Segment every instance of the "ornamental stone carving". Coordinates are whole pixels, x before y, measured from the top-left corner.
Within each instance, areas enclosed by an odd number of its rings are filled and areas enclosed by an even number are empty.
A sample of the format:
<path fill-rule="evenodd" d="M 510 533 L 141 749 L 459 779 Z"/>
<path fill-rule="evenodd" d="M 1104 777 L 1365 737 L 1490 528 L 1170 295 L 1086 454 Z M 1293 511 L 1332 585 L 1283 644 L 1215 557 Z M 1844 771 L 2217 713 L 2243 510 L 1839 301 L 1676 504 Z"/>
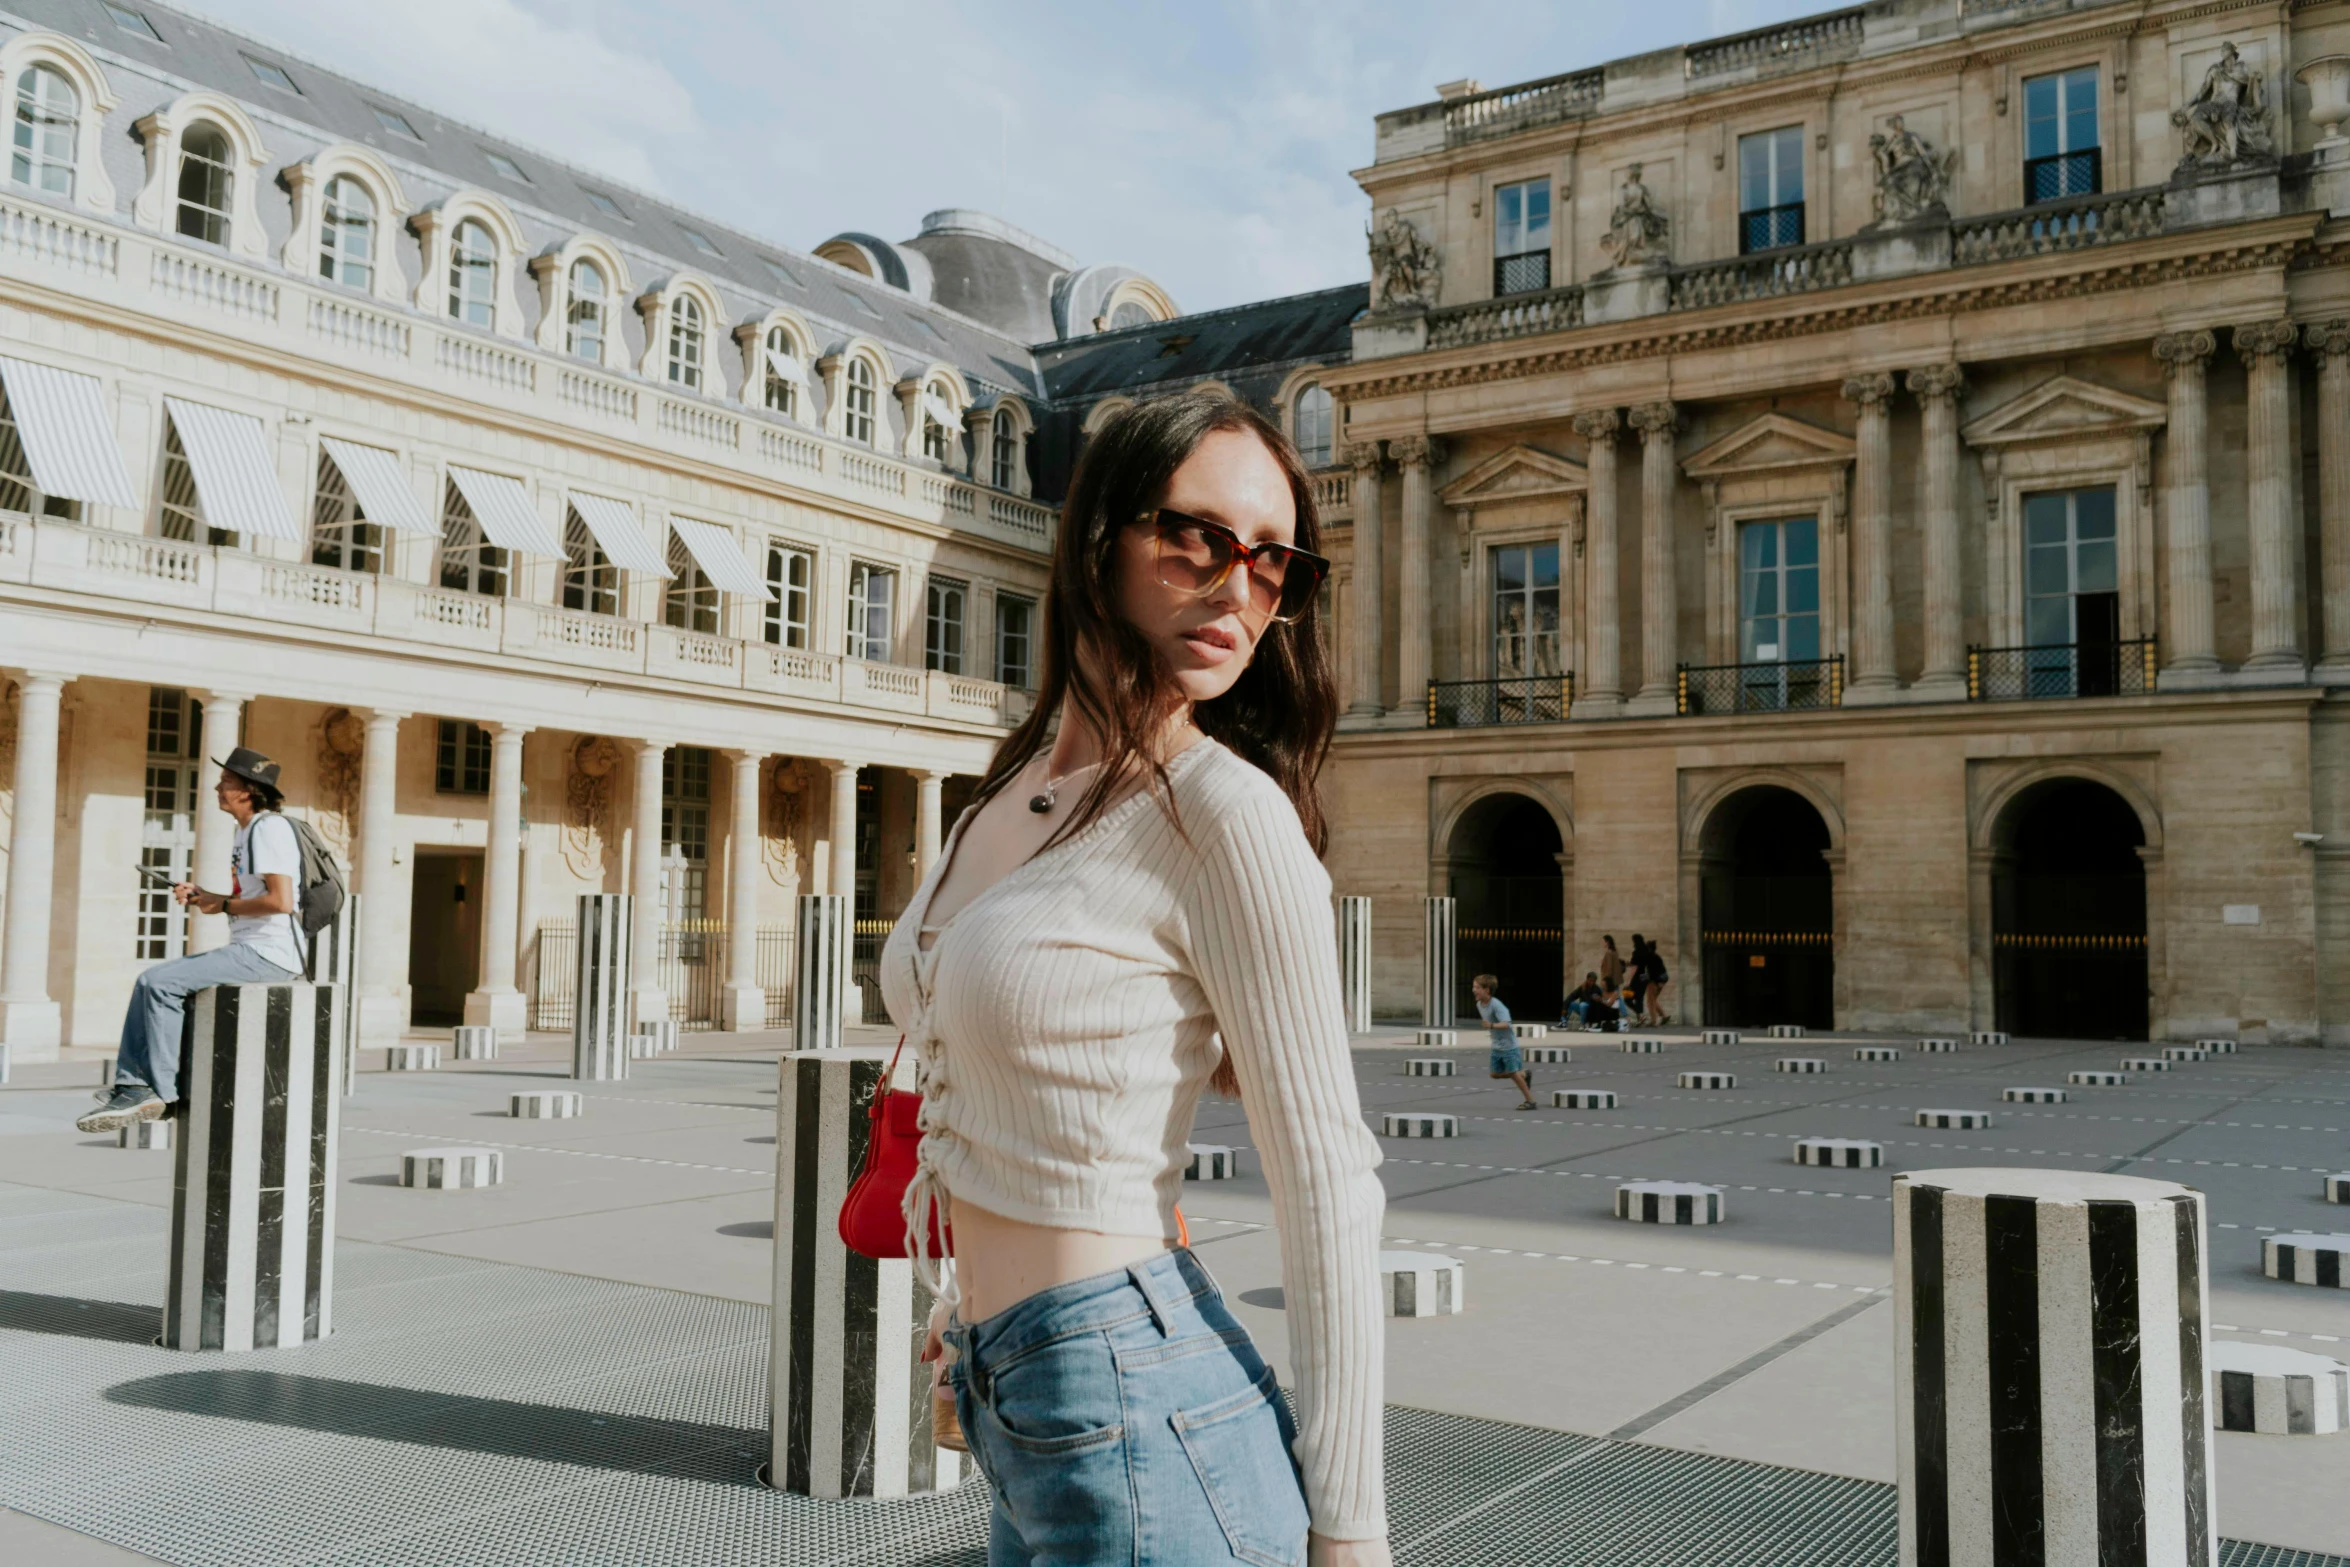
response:
<path fill-rule="evenodd" d="M 2167 379 L 2186 373 L 2200 374 L 2216 350 L 2215 335 L 2207 329 L 2160 335 L 2154 340 L 2152 351 L 2157 360 L 2163 364 Z"/>
<path fill-rule="evenodd" d="M 2243 61 L 2234 43 L 2225 43 L 2220 57 L 2207 69 L 2197 95 L 2186 106 L 2172 111 L 2171 119 L 2182 135 L 2181 171 L 2226 169 L 2246 162 L 2274 160 L 2275 153 L 2269 125 L 2270 113 L 2263 77 Z"/>
<path fill-rule="evenodd" d="M 1946 189 L 1956 156 L 1955 149 L 1937 153 L 1921 135 L 1907 129 L 1903 115 L 1893 115 L 1885 132 L 1870 135 L 1869 145 L 1875 168 L 1874 219 L 1877 224 L 1899 225 L 1934 217 L 1947 217 Z"/>
<path fill-rule="evenodd" d="M 1391 207 L 1379 228 L 1367 231 L 1376 311 L 1426 309 L 1434 306 L 1440 293 L 1442 258 L 1436 247 L 1423 236 L 1415 224 Z"/>
<path fill-rule="evenodd" d="M 2283 362 L 2298 338 L 2298 327 L 2288 319 L 2235 327 L 2231 334 L 2234 347 L 2247 367 L 2254 366 L 2264 359 Z"/>
<path fill-rule="evenodd" d="M 771 880 L 780 885 L 792 885 L 799 878 L 799 837 L 805 813 L 810 774 L 804 759 L 789 757 L 775 760 L 766 797 L 766 824 L 763 836 L 764 859 Z"/>
<path fill-rule="evenodd" d="M 1612 408 L 1585 410 L 1573 416 L 1571 423 L 1574 430 L 1590 441 L 1605 444 L 1613 444 L 1621 427 L 1619 412 Z"/>
<path fill-rule="evenodd" d="M 613 779 L 624 757 L 619 744 L 608 736 L 580 736 L 571 749 L 567 769 L 562 851 L 567 865 L 576 877 L 592 881 L 600 876 L 603 845 L 610 834 L 610 816 Z"/>
<path fill-rule="evenodd" d="M 1894 378 L 1889 372 L 1877 372 L 1848 378 L 1842 384 L 1841 397 L 1866 409 L 1884 406 L 1891 400 L 1894 390 Z"/>
<path fill-rule="evenodd" d="M 1642 179 L 1643 164 L 1630 164 L 1617 190 L 1608 230 L 1599 243 L 1617 266 L 1634 266 L 1669 263 L 1669 220 Z"/>
<path fill-rule="evenodd" d="M 316 753 L 321 801 L 326 810 L 314 824 L 345 859 L 350 858 L 353 820 L 359 788 L 366 735 L 366 724 L 346 707 L 336 707 L 322 716 Z"/>
<path fill-rule="evenodd" d="M 1382 463 L 1381 447 L 1377 441 L 1347 444 L 1343 450 L 1343 461 L 1359 475 L 1377 473 Z"/>
<path fill-rule="evenodd" d="M 2350 320 L 2336 320 L 2313 323 L 2302 329 L 2302 341 L 2311 353 L 2321 358 L 2350 355 Z"/>
<path fill-rule="evenodd" d="M 1441 439 L 1424 434 L 1415 434 L 1393 439 L 1388 443 L 1391 454 L 1399 467 L 1408 468 L 1417 466 L 1432 468 L 1442 462 L 1446 451 L 1445 444 Z"/>
<path fill-rule="evenodd" d="M 1962 367 L 1951 362 L 1917 367 L 1908 371 L 1905 378 L 1909 392 L 1922 404 L 1945 401 L 1954 401 L 1963 395 L 1966 384 Z"/>
<path fill-rule="evenodd" d="M 1679 411 L 1676 405 L 1667 400 L 1635 407 L 1628 412 L 1627 421 L 1632 428 L 1640 432 L 1644 441 L 1653 441 L 1661 438 L 1668 439 L 1678 431 L 1680 423 Z"/>

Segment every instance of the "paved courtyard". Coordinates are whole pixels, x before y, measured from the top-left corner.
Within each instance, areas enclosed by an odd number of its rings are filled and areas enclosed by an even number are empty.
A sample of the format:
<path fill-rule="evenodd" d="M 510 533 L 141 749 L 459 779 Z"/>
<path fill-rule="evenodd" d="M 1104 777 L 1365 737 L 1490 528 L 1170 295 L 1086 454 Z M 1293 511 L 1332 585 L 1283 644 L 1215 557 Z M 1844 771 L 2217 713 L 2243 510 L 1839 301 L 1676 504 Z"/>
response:
<path fill-rule="evenodd" d="M 22 1069 L 0 1097 L 0 1509 L 0 1559 L 38 1563 L 978 1562 L 985 1500 L 978 1486 L 915 1501 L 823 1505 L 764 1491 L 752 1478 L 764 1439 L 775 1035 L 710 1035 L 618 1084 L 590 1085 L 580 1121 L 510 1121 L 505 1096 L 561 1075 L 564 1042 L 537 1035 L 513 1058 L 418 1075 L 363 1074 L 344 1121 L 336 1336 L 312 1348 L 233 1357 L 175 1355 L 150 1346 L 163 1285 L 170 1160 L 72 1132 L 98 1057 Z M 2167 1176 L 2210 1194 L 2214 1333 L 2333 1353 L 2350 1352 L 2350 1295 L 2263 1279 L 2258 1240 L 2266 1230 L 2350 1229 L 2350 1212 L 2323 1202 L 2321 1176 L 2350 1166 L 2350 1059 L 2262 1047 L 2037 1105 L 2002 1103 L 2000 1091 L 2116 1064 L 2125 1047 L 2030 1041 L 1863 1064 L 1849 1035 L 1709 1048 L 1673 1029 L 1661 1054 L 1623 1054 L 1613 1036 L 1573 1035 L 1574 1061 L 1536 1067 L 1537 1112 L 1483 1077 L 1483 1046 L 1452 1051 L 1460 1076 L 1407 1077 L 1408 1032 L 1382 1029 L 1355 1052 L 1365 1111 L 1443 1110 L 1461 1117 L 1458 1139 L 1386 1142 L 1389 1245 L 1452 1254 L 1467 1264 L 1465 1313 L 1390 1324 L 1391 1478 L 1399 1559 L 1416 1563 L 1891 1563 L 1893 1479 L 1888 1177 L 1899 1169 L 2006 1164 Z M 2350 1559 L 2350 1438 L 2218 1434 L 2217 1517 L 2231 1567 Z M 1196 1137 L 1243 1148 L 1240 1177 L 1187 1190 L 1194 1240 L 1277 1365 L 1285 1359 L 1276 1237 L 1239 1106 L 1210 1102 Z M 1728 1191 L 1726 1224 L 1669 1230 L 1612 1218 L 1612 1186 L 1628 1176 L 1708 1181 Z M 440 1141 L 507 1148 L 507 1184 L 484 1192 L 421 1193 L 397 1185 L 398 1153 Z M 1799 1168 L 1791 1142 L 1806 1133 L 1881 1141 L 1884 1170 Z M 1917 1108 L 1989 1109 L 1989 1129 L 1946 1133 L 1913 1126 Z M 1550 1109 L 1554 1088 L 1614 1088 L 1617 1110 Z M 1733 1089 L 1682 1090 L 1678 1072 L 1734 1071 Z M 1821 1075 L 1775 1074 L 1781 1054 L 1825 1059 Z"/>

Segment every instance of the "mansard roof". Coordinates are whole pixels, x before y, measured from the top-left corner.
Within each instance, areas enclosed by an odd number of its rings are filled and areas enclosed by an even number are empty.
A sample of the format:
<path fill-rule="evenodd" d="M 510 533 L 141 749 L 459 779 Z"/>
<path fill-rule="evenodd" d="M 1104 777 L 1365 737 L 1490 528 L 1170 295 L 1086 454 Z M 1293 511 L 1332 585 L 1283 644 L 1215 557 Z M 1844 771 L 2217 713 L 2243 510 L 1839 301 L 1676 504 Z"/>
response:
<path fill-rule="evenodd" d="M 1368 284 L 1352 283 L 1339 287 L 1209 311 L 1039 346 L 1037 356 L 1046 395 L 1056 403 L 1084 402 L 1115 393 L 1134 395 L 1211 379 L 1231 383 L 1238 374 L 1304 363 L 1344 364 L 1351 354 L 1351 323 L 1369 307 Z"/>

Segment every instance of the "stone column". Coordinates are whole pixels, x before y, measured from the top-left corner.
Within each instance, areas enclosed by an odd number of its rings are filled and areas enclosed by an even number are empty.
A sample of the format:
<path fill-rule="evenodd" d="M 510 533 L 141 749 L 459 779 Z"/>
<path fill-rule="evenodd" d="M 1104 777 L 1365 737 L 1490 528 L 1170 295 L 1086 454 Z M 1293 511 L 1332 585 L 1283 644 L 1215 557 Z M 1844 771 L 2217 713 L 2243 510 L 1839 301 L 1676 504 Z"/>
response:
<path fill-rule="evenodd" d="M 518 1040 L 526 1025 L 524 998 L 516 984 L 520 898 L 523 741 L 529 726 L 501 723 L 493 727 L 483 919 L 483 947 L 480 987 L 465 999 L 466 1024 L 492 1027 L 503 1040 Z"/>
<path fill-rule="evenodd" d="M 1668 401 L 1632 408 L 1628 421 L 1642 436 L 1642 671 L 1640 687 L 1627 712 L 1645 715 L 1671 715 L 1676 709 L 1677 585 L 1674 515 L 1676 485 L 1675 438 L 1679 424 L 1678 408 Z"/>
<path fill-rule="evenodd" d="M 2168 567 L 2161 647 L 2163 675 L 2215 673 L 2220 667 L 2215 653 L 2208 462 L 2206 367 L 2216 347 L 2210 331 L 2189 331 L 2156 337 L 2152 351 L 2164 368 L 2169 387 L 2164 476 Z"/>
<path fill-rule="evenodd" d="M 215 764 L 238 746 L 243 710 L 250 697 L 244 694 L 207 691 L 193 693 L 202 703 L 200 751 L 196 773 L 195 830 L 191 875 L 197 885 L 211 891 L 229 890 L 235 821 L 219 808 L 211 792 L 218 770 Z M 187 947 L 191 955 L 227 945 L 227 916 L 219 914 L 199 914 L 192 906 L 187 913 Z"/>
<path fill-rule="evenodd" d="M 660 960 L 663 924 L 661 814 L 664 758 L 668 742 L 661 740 L 635 740 L 634 815 L 630 892 L 634 900 L 629 1022 L 666 1021 L 669 1013 Z"/>
<path fill-rule="evenodd" d="M 1342 992 L 1350 1033 L 1367 1033 L 1372 1024 L 1372 971 L 1374 963 L 1372 901 L 1368 896 L 1343 896 L 1338 899 L 1338 939 Z"/>
<path fill-rule="evenodd" d="M 1381 484 L 1379 442 L 1348 445 L 1345 455 L 1353 470 L 1352 585 L 1348 611 L 1352 624 L 1353 698 L 1348 711 L 1361 715 L 1384 712 L 1382 671 L 1384 655 Z"/>
<path fill-rule="evenodd" d="M 1916 700 L 1965 700 L 1966 694 L 1960 508 L 1959 401 L 1965 390 L 1963 371 L 1957 364 L 1934 364 L 1908 371 L 1907 388 L 1921 406 L 1923 432 L 1919 480 L 1919 511 L 1923 530 L 1924 650 L 1922 675 L 1910 693 Z"/>
<path fill-rule="evenodd" d="M 2305 334 L 2305 342 L 2319 357 L 2318 441 L 2320 474 L 2321 562 L 2321 674 L 2334 683 L 2350 682 L 2350 320 L 2313 325 Z"/>
<path fill-rule="evenodd" d="M 412 901 L 397 887 L 399 868 L 393 858 L 396 845 L 398 732 L 404 713 L 377 708 L 366 713 L 360 799 L 358 888 L 373 912 L 378 940 L 362 944 L 356 955 L 358 974 L 354 1019 L 359 1038 L 367 1044 L 396 1044 L 408 1020 L 402 994 L 405 972 L 405 944 L 383 939 L 384 930 L 400 928 L 391 911 Z"/>
<path fill-rule="evenodd" d="M 1899 693 L 1894 661 L 1894 626 L 1890 559 L 1891 491 L 1890 407 L 1894 384 L 1892 375 L 1880 372 L 1848 378 L 1843 384 L 1842 397 L 1858 406 L 1855 470 L 1850 526 L 1851 617 L 1849 631 L 1850 659 L 1843 701 L 1854 705 L 1895 700 Z"/>
<path fill-rule="evenodd" d="M 918 880 L 927 876 L 941 853 L 942 835 L 943 783 L 948 775 L 942 771 L 916 770 L 913 775 L 918 787 L 916 851 L 916 874 Z"/>
<path fill-rule="evenodd" d="M 1433 622 L 1429 563 L 1433 503 L 1433 469 L 1444 459 L 1444 442 L 1426 435 L 1414 435 L 1389 443 L 1402 474 L 1398 636 L 1398 714 L 1424 714 L 1433 665 Z"/>
<path fill-rule="evenodd" d="M 1585 668 L 1576 692 L 1575 717 L 1615 717 L 1622 712 L 1621 645 L 1618 601 L 1616 440 L 1622 423 L 1615 408 L 1588 410 L 1574 417 L 1573 428 L 1587 440 L 1588 495 L 1585 564 L 1588 603 L 1585 614 Z"/>
<path fill-rule="evenodd" d="M 1450 896 L 1424 898 L 1423 1027 L 1450 1028 L 1454 1022 L 1457 979 L 1456 924 L 1457 900 Z"/>
<path fill-rule="evenodd" d="M 2305 664 L 2298 621 L 2301 537 L 2293 502 L 2293 470 L 2297 455 L 2292 445 L 2290 353 L 2298 334 L 2294 323 L 2283 320 L 2235 327 L 2234 345 L 2247 366 L 2247 518 L 2251 560 L 2252 637 L 2247 669 L 2264 669 L 2297 679 Z"/>
<path fill-rule="evenodd" d="M 856 817 L 856 781 L 861 764 L 851 759 L 826 763 L 832 785 L 830 805 L 828 892 L 850 898 L 852 907 L 856 888 L 855 839 Z"/>
<path fill-rule="evenodd" d="M 7 874 L 4 934 L 0 934 L 0 1041 L 13 1064 L 55 1059 L 61 1042 L 61 1006 L 48 994 L 61 698 L 68 674 L 35 670 L 18 675 L 18 722 L 13 780 L 13 834 Z"/>
<path fill-rule="evenodd" d="M 764 853 L 760 821 L 760 780 L 763 755 L 757 751 L 733 750 L 724 753 L 731 766 L 730 821 L 727 855 L 728 871 L 726 973 L 721 1006 L 721 1026 L 736 1032 L 764 1029 L 766 1020 L 765 995 L 757 974 L 757 894 Z"/>
<path fill-rule="evenodd" d="M 634 900 L 628 895 L 589 893 L 577 897 L 575 967 L 572 1022 L 574 1077 L 581 1080 L 619 1080 L 629 1076 L 626 1016 L 634 959 Z"/>

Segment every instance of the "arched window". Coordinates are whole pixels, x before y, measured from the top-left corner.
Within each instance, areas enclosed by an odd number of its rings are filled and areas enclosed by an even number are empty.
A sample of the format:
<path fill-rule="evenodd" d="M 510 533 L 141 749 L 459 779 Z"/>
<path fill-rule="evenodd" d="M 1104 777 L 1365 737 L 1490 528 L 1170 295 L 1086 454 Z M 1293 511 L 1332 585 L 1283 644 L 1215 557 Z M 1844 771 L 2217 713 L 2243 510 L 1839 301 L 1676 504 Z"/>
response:
<path fill-rule="evenodd" d="M 494 324 L 497 263 L 496 246 L 487 225 L 469 218 L 458 225 L 451 239 L 449 282 L 449 316 L 471 325 L 487 328 Z"/>
<path fill-rule="evenodd" d="M 861 358 L 851 358 L 844 371 L 844 403 L 843 434 L 846 439 L 870 446 L 875 438 L 876 378 L 869 362 Z"/>
<path fill-rule="evenodd" d="M 1110 325 L 1113 330 L 1153 324 L 1157 319 L 1145 305 L 1130 300 L 1117 305 L 1112 313 Z"/>
<path fill-rule="evenodd" d="M 1009 491 L 1016 489 L 1018 453 L 1018 428 L 1011 418 L 999 411 L 993 424 L 990 460 L 990 481 L 996 489 Z"/>
<path fill-rule="evenodd" d="M 374 280 L 373 249 L 376 230 L 375 202 L 364 183 L 345 174 L 329 180 L 325 187 L 322 211 L 319 260 L 320 276 L 362 290 L 370 289 Z"/>
<path fill-rule="evenodd" d="M 793 380 L 775 370 L 775 360 L 779 357 L 789 361 L 797 358 L 793 342 L 783 326 L 769 327 L 764 339 L 763 372 L 763 402 L 765 407 L 789 418 L 798 418 L 798 389 Z"/>
<path fill-rule="evenodd" d="M 1312 384 L 1300 391 L 1295 400 L 1294 439 L 1301 458 L 1308 467 L 1327 467 L 1333 459 L 1334 407 L 1330 391 L 1318 384 Z"/>
<path fill-rule="evenodd" d="M 681 294 L 672 302 L 669 313 L 669 342 L 667 360 L 667 373 L 669 381 L 694 390 L 702 389 L 704 340 L 703 311 L 691 295 Z"/>
<path fill-rule="evenodd" d="M 220 246 L 228 243 L 234 177 L 231 144 L 225 132 L 215 125 L 201 123 L 190 126 L 182 136 L 175 231 L 180 235 Z"/>
<path fill-rule="evenodd" d="M 607 289 L 604 274 L 594 262 L 583 259 L 574 262 L 570 268 L 566 331 L 566 349 L 571 355 L 594 362 L 602 361 L 606 335 Z"/>
<path fill-rule="evenodd" d="M 11 178 L 14 183 L 70 198 L 74 194 L 80 105 L 78 93 L 62 73 L 47 65 L 33 65 L 20 74 L 16 83 Z"/>
<path fill-rule="evenodd" d="M 575 508 L 568 511 L 564 541 L 566 557 L 562 580 L 562 604 L 567 609 L 607 615 L 619 614 L 619 575 Z"/>
<path fill-rule="evenodd" d="M 957 442 L 958 431 L 937 418 L 932 411 L 933 403 L 945 400 L 933 394 L 920 400 L 919 405 L 923 426 L 923 447 L 926 457 L 944 464 L 949 462 Z"/>

